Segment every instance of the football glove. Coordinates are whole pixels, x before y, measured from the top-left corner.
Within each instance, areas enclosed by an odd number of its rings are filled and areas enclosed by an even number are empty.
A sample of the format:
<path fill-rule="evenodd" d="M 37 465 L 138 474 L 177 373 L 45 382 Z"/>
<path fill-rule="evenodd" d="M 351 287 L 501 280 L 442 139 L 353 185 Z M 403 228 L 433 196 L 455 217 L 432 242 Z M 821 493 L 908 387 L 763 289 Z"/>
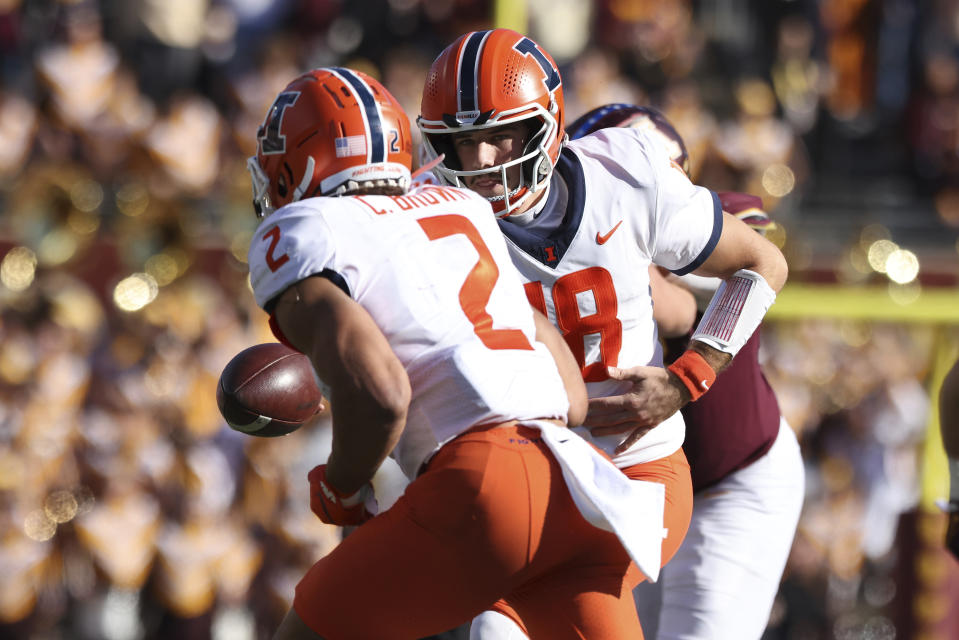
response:
<path fill-rule="evenodd" d="M 343 495 L 329 484 L 326 480 L 326 464 L 315 467 L 308 475 L 310 485 L 310 503 L 311 509 L 324 523 L 342 526 L 355 526 L 364 523 L 375 515 L 376 509 L 372 486 L 369 482 L 358 491 L 350 495 Z"/>

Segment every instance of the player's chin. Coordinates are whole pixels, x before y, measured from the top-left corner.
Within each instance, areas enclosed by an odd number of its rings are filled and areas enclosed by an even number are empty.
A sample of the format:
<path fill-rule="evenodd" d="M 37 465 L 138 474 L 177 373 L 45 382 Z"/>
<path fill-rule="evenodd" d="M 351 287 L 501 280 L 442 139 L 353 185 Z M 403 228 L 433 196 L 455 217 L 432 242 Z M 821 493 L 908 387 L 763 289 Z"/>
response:
<path fill-rule="evenodd" d="M 504 195 L 504 190 L 502 185 L 499 181 L 479 180 L 475 180 L 468 183 L 467 186 L 473 191 L 486 198 L 498 197 Z"/>

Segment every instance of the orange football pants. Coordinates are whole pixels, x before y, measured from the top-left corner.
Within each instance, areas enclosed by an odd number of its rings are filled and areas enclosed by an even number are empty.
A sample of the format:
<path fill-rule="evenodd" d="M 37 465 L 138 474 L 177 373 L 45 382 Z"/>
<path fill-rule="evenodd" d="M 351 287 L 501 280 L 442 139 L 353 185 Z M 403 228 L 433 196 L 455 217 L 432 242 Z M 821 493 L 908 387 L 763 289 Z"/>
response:
<path fill-rule="evenodd" d="M 624 468 L 623 472 L 631 479 L 662 483 L 665 487 L 664 528 L 668 530 L 663 542 L 661 554 L 661 567 L 665 565 L 676 553 L 685 537 L 690 524 L 693 504 L 693 492 L 689 464 L 681 448 L 674 453 L 661 459 Z M 512 598 L 508 597 L 496 602 L 491 609 L 509 617 L 532 638 L 537 637 L 531 634 L 518 607 Z M 646 578 L 635 565 L 631 565 L 631 571 L 627 578 L 628 587 L 633 588 Z M 625 637 L 642 639 L 641 635 Z"/>
<path fill-rule="evenodd" d="M 661 566 L 665 566 L 678 550 L 686 535 L 691 521 L 693 506 L 693 491 L 689 465 L 683 450 L 679 448 L 675 453 L 657 460 L 624 468 L 623 472 L 631 479 L 663 483 L 665 488 L 664 527 L 668 530 L 662 546 L 661 559 Z M 641 579 L 636 584 L 646 579 L 640 572 Z"/>
<path fill-rule="evenodd" d="M 627 578 L 632 563 L 615 535 L 590 525 L 580 515 L 565 484 L 560 467 L 534 428 L 513 425 L 474 428 L 442 447 L 394 506 L 361 526 L 310 569 L 295 590 L 294 609 L 302 620 L 325 640 L 364 639 L 416 639 L 445 631 L 472 619 L 502 597 L 512 603 L 533 638 L 607 640 L 642 637 Z"/>

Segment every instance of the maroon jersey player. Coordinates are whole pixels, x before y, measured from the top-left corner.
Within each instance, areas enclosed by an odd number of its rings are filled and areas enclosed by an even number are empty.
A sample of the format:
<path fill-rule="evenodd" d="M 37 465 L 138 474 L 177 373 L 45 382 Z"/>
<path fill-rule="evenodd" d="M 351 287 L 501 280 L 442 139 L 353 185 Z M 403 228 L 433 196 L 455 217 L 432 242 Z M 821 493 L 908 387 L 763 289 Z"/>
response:
<path fill-rule="evenodd" d="M 693 516 L 687 536 L 674 558 L 663 570 L 658 583 L 642 583 L 634 593 L 646 638 L 759 638 L 764 631 L 798 523 L 804 491 L 804 472 L 798 444 L 792 430 L 781 416 L 775 395 L 763 374 L 758 359 L 760 340 L 758 328 L 704 396 L 682 408 L 687 433 L 683 447 L 690 465 L 694 491 Z M 671 154 L 676 165 L 688 172 L 688 155 L 681 137 L 661 113 L 648 107 L 618 104 L 597 108 L 581 117 L 567 129 L 572 139 L 606 127 L 635 127 L 655 132 Z M 718 193 L 724 212 L 733 213 L 762 234 L 771 223 L 757 196 L 738 193 Z M 687 274 L 678 281 L 696 296 L 701 314 L 720 282 Z M 666 339 L 665 362 L 684 352 L 689 335 Z M 671 309 L 662 304 L 658 305 L 668 315 Z M 654 311 L 658 301 L 654 290 Z"/>

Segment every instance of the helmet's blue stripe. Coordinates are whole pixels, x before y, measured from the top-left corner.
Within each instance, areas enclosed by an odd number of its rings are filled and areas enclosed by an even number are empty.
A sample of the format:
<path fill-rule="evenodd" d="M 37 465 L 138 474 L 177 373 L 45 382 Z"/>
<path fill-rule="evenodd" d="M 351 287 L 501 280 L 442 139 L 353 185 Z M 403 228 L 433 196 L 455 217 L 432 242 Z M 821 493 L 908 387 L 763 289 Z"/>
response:
<path fill-rule="evenodd" d="M 469 35 L 465 44 L 459 72 L 459 111 L 474 111 L 478 109 L 478 83 L 477 64 L 481 45 L 490 31 L 478 31 Z"/>
<path fill-rule="evenodd" d="M 380 163 L 386 161 L 386 146 L 382 120 L 372 91 L 365 81 L 347 68 L 333 67 L 334 71 L 350 84 L 364 110 L 369 128 L 368 135 L 370 145 L 369 156 L 369 163 Z"/>

